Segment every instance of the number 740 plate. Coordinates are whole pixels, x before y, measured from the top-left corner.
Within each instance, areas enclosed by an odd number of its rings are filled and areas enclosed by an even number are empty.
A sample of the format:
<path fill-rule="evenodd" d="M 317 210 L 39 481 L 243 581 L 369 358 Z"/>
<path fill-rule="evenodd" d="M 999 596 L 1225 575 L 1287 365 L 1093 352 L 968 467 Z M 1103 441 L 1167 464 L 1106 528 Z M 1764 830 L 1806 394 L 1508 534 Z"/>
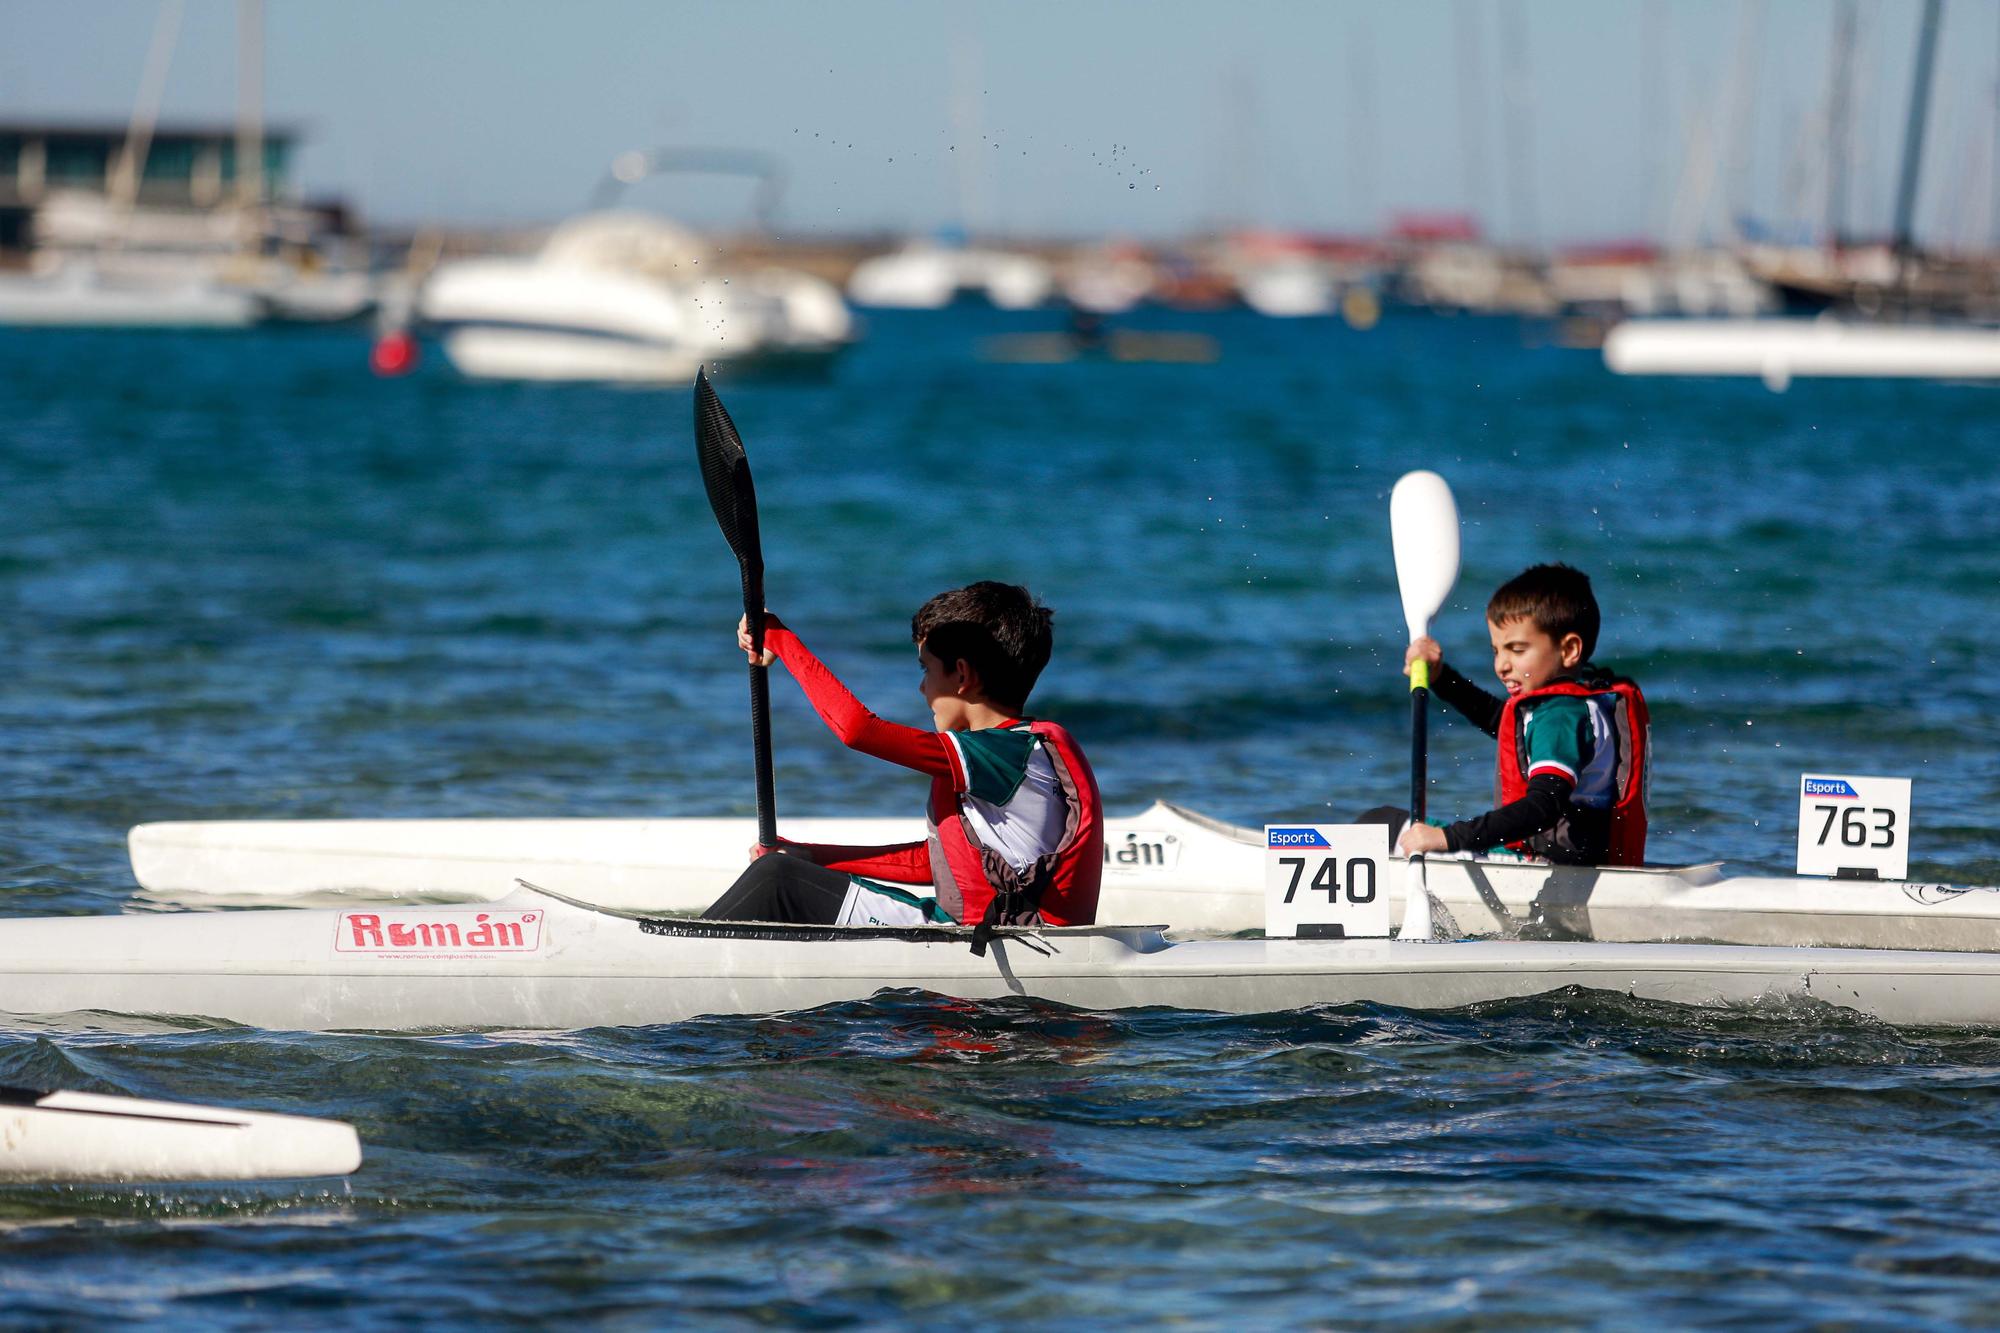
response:
<path fill-rule="evenodd" d="M 1391 932 L 1387 890 L 1388 826 L 1380 823 L 1355 825 L 1267 825 L 1265 831 L 1266 934 L 1271 937 L 1387 938 Z"/>

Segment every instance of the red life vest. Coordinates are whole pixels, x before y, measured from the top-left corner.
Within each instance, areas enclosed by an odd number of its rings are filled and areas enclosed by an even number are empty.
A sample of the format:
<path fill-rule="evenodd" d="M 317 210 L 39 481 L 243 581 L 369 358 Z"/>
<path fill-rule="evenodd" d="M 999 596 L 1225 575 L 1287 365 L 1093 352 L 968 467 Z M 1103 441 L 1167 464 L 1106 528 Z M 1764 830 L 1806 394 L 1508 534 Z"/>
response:
<path fill-rule="evenodd" d="M 1056 926 L 1095 924 L 1104 857 L 1101 801 L 1094 775 L 1079 746 L 1065 728 L 1052 722 L 1034 721 L 1025 725 L 1042 741 L 1064 793 L 1067 811 L 1064 832 L 1056 848 L 1020 871 L 994 850 L 980 845 L 964 820 L 950 779 L 934 779 L 929 809 L 930 864 L 939 903 L 954 919 L 969 924 L 982 922 L 997 896 L 1002 910 L 993 925 L 1046 924 Z"/>
<path fill-rule="evenodd" d="M 1504 705 L 1498 727 L 1499 748 L 1496 775 L 1496 800 L 1501 806 L 1520 799 L 1527 793 L 1528 779 L 1520 706 L 1535 700 L 1561 696 L 1578 697 L 1613 695 L 1613 730 L 1618 752 L 1604 864 L 1635 865 L 1644 864 L 1649 786 L 1650 715 L 1638 685 L 1628 678 L 1600 673 L 1583 681 L 1566 680 L 1509 698 Z M 1509 844 L 1515 850 L 1536 855 L 1526 844 Z"/>

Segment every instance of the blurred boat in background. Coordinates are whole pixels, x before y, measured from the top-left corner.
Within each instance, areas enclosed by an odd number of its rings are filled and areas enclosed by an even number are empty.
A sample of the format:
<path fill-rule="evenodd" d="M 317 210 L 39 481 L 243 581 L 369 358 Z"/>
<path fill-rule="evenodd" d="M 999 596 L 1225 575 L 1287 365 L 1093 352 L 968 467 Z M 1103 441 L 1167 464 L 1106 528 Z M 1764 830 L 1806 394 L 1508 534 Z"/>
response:
<path fill-rule="evenodd" d="M 689 149 L 621 154 L 595 199 L 599 207 L 560 224 L 533 255 L 477 257 L 443 262 L 428 276 L 416 299 L 418 325 L 439 337 L 450 362 L 465 375 L 481 378 L 683 384 L 705 363 L 771 371 L 823 369 L 857 338 L 856 323 L 836 287 L 811 273 L 773 264 L 732 266 L 713 243 L 655 213 L 605 207 L 627 186 L 651 176 L 674 172 L 747 175 L 759 180 L 759 225 L 767 233 L 782 179 L 774 160 L 759 154 Z"/>
<path fill-rule="evenodd" d="M 1670 254 L 1643 240 L 1568 248 L 1555 255 L 1548 266 L 1547 281 L 1552 302 L 1567 315 L 1644 316 L 1686 315 L 1748 317 L 1777 311 L 1777 300 L 1769 284 L 1757 277 L 1739 257 L 1728 251 L 1710 249 Z"/>
<path fill-rule="evenodd" d="M 108 271 L 88 259 L 75 259 L 27 273 L 0 274 L 0 327 L 241 329 L 258 323 L 259 307 L 251 293 L 223 286 L 211 276 L 197 271 L 143 275 Z"/>
<path fill-rule="evenodd" d="M 942 309 L 961 299 L 982 299 L 1002 310 L 1032 309 L 1047 303 L 1057 291 L 1053 267 L 1036 256 L 1018 252 L 915 241 L 898 250 L 864 260 L 854 269 L 847 286 L 848 296 L 859 306 L 901 309 Z"/>
<path fill-rule="evenodd" d="M 655 214 L 616 211 L 583 215 L 558 226 L 538 253 L 526 258 L 490 257 L 447 262 L 436 269 L 420 291 L 417 309 L 421 326 L 440 337 L 446 355 L 460 372 L 478 378 L 683 383 L 704 363 L 774 368 L 825 366 L 855 339 L 853 317 L 833 286 L 804 272 L 770 265 L 739 272 L 714 265 L 702 276 L 702 240 Z"/>
<path fill-rule="evenodd" d="M 1835 206 L 1823 245 L 1775 244 L 1740 222 L 1737 228 L 1749 242 L 1744 267 L 1791 311 L 1818 311 L 1817 318 L 1758 317 L 1698 320 L 1632 319 L 1612 329 L 1602 345 L 1605 365 L 1618 374 L 1757 376 L 1774 392 L 1784 391 L 1796 376 L 2000 380 L 2000 265 L 1927 254 L 1916 245 L 1914 221 L 1941 12 L 1940 0 L 1926 0 L 1918 37 L 1891 240 L 1885 244 L 1853 244 L 1846 238 Z M 1829 137 L 1843 155 L 1847 89 L 1842 75 L 1829 106 Z M 1836 68 L 1849 63 L 1852 14 L 1836 36 Z"/>
<path fill-rule="evenodd" d="M 1100 315 L 1123 314 L 1155 295 L 1160 279 L 1157 269 L 1142 247 L 1117 243 L 1086 247 L 1072 254 L 1061 267 L 1058 282 L 1062 298 L 1074 309 Z"/>
<path fill-rule="evenodd" d="M 1772 391 L 1784 391 L 1794 377 L 1928 378 L 1954 380 L 2000 379 L 2000 328 L 1852 322 L 1822 316 L 1815 319 L 1710 320 L 1632 320 L 1612 328 L 1602 349 L 1607 367 L 1621 375 L 1708 375 L 1760 377 Z"/>
<path fill-rule="evenodd" d="M 130 117 L 123 125 L 43 120 L 0 122 L 0 325 L 51 327 L 240 328 L 273 323 L 336 323 L 361 319 L 375 310 L 376 292 L 365 244 L 347 208 L 338 202 L 307 203 L 295 193 L 289 170 L 297 133 L 264 124 L 262 6 L 254 0 L 239 5 L 237 114 L 233 124 L 160 123 L 163 94 L 185 6 L 162 4 Z"/>
<path fill-rule="evenodd" d="M 0 273 L 0 325 L 50 327 L 245 328 L 262 324 L 325 324 L 361 320 L 375 309 L 377 298 L 375 280 L 359 247 L 332 231 L 318 209 L 270 206 L 250 210 L 123 206 L 109 197 L 82 191 L 52 192 L 31 214 L 36 245 L 23 272 Z"/>
<path fill-rule="evenodd" d="M 1272 317 L 1291 318 L 1331 315 L 1336 306 L 1337 288 L 1330 275 L 1309 259 L 1297 257 L 1269 261 L 1238 274 L 1237 286 L 1244 303 L 1257 313 Z"/>

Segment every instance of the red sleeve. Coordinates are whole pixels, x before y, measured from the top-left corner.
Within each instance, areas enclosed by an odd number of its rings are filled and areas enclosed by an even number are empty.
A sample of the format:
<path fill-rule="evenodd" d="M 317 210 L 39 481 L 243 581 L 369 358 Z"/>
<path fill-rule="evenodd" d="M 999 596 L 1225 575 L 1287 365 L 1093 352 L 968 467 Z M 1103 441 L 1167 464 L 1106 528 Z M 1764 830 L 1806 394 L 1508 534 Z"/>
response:
<path fill-rule="evenodd" d="M 840 859 L 821 862 L 827 869 L 898 883 L 933 884 L 928 844 L 924 841 L 876 848 L 856 847 L 827 848 L 822 850 L 843 854 Z"/>
<path fill-rule="evenodd" d="M 822 720 L 845 746 L 963 787 L 963 778 L 956 767 L 956 751 L 939 733 L 887 722 L 866 709 L 833 674 L 789 629 L 775 624 L 766 629 L 765 644 L 783 661 Z"/>

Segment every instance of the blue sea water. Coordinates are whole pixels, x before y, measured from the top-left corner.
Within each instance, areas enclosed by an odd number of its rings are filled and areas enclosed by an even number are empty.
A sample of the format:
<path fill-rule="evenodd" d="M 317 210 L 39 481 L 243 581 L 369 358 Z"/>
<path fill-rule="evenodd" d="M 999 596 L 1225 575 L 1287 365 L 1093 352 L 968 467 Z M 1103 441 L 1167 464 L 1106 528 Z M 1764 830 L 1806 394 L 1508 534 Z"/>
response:
<path fill-rule="evenodd" d="M 1999 1316 L 2000 1048 L 1991 1034 L 1895 1031 L 1825 1009 L 1721 1015 L 1573 994 L 1438 1015 L 1359 1006 L 1239 1018 L 1166 1011 L 1098 1015 L 896 993 L 808 1014 L 566 1034 L 317 1037 L 169 1027 L 147 1035 L 0 1030 L 0 1079 L 299 1110 L 354 1120 L 370 1150 L 361 1174 L 333 1185 L 0 1190 L 0 1325 L 135 1319 L 250 1327 L 300 1315 L 354 1324 L 577 1318 L 599 1323 L 1372 1323 L 1965 1325 Z M 1627 381 L 1511 322 L 1395 316 L 1371 332 L 1234 315 L 1147 317 L 1219 339 L 1216 365 L 988 364 L 980 343 L 1035 316 L 873 315 L 868 340 L 825 381 L 719 381 L 757 470 L 771 603 L 886 716 L 923 720 L 906 618 L 933 591 L 984 576 L 1027 582 L 1057 609 L 1058 652 L 1034 702 L 1083 738 L 1113 810 L 1161 797 L 1242 822 L 1345 815 L 1407 789 L 1400 615 L 1389 561 L 1386 492 L 1403 470 L 1431 466 L 1453 482 L 1464 516 L 1465 574 L 1437 630 L 1452 660 L 1480 675 L 1486 593 L 1525 563 L 1565 558 L 1592 573 L 1607 617 L 1599 658 L 1640 677 L 1654 706 L 1654 857 L 1790 869 L 1801 771 L 1913 776 L 1913 874 L 2000 882 L 2000 684 L 1990 666 L 2000 599 L 2000 397 L 1966 385 Z M 11 913 L 115 911 L 132 893 L 122 833 L 145 818 L 740 814 L 751 809 L 736 578 L 693 468 L 687 394 L 463 382 L 434 359 L 408 380 L 370 380 L 354 335 L 0 335 L 1 868 Z M 922 782 L 836 748 L 781 676 L 774 687 L 780 813 L 910 811 Z M 1473 812 L 1489 794 L 1491 743 L 1461 723 L 1434 722 L 1433 812 Z"/>

